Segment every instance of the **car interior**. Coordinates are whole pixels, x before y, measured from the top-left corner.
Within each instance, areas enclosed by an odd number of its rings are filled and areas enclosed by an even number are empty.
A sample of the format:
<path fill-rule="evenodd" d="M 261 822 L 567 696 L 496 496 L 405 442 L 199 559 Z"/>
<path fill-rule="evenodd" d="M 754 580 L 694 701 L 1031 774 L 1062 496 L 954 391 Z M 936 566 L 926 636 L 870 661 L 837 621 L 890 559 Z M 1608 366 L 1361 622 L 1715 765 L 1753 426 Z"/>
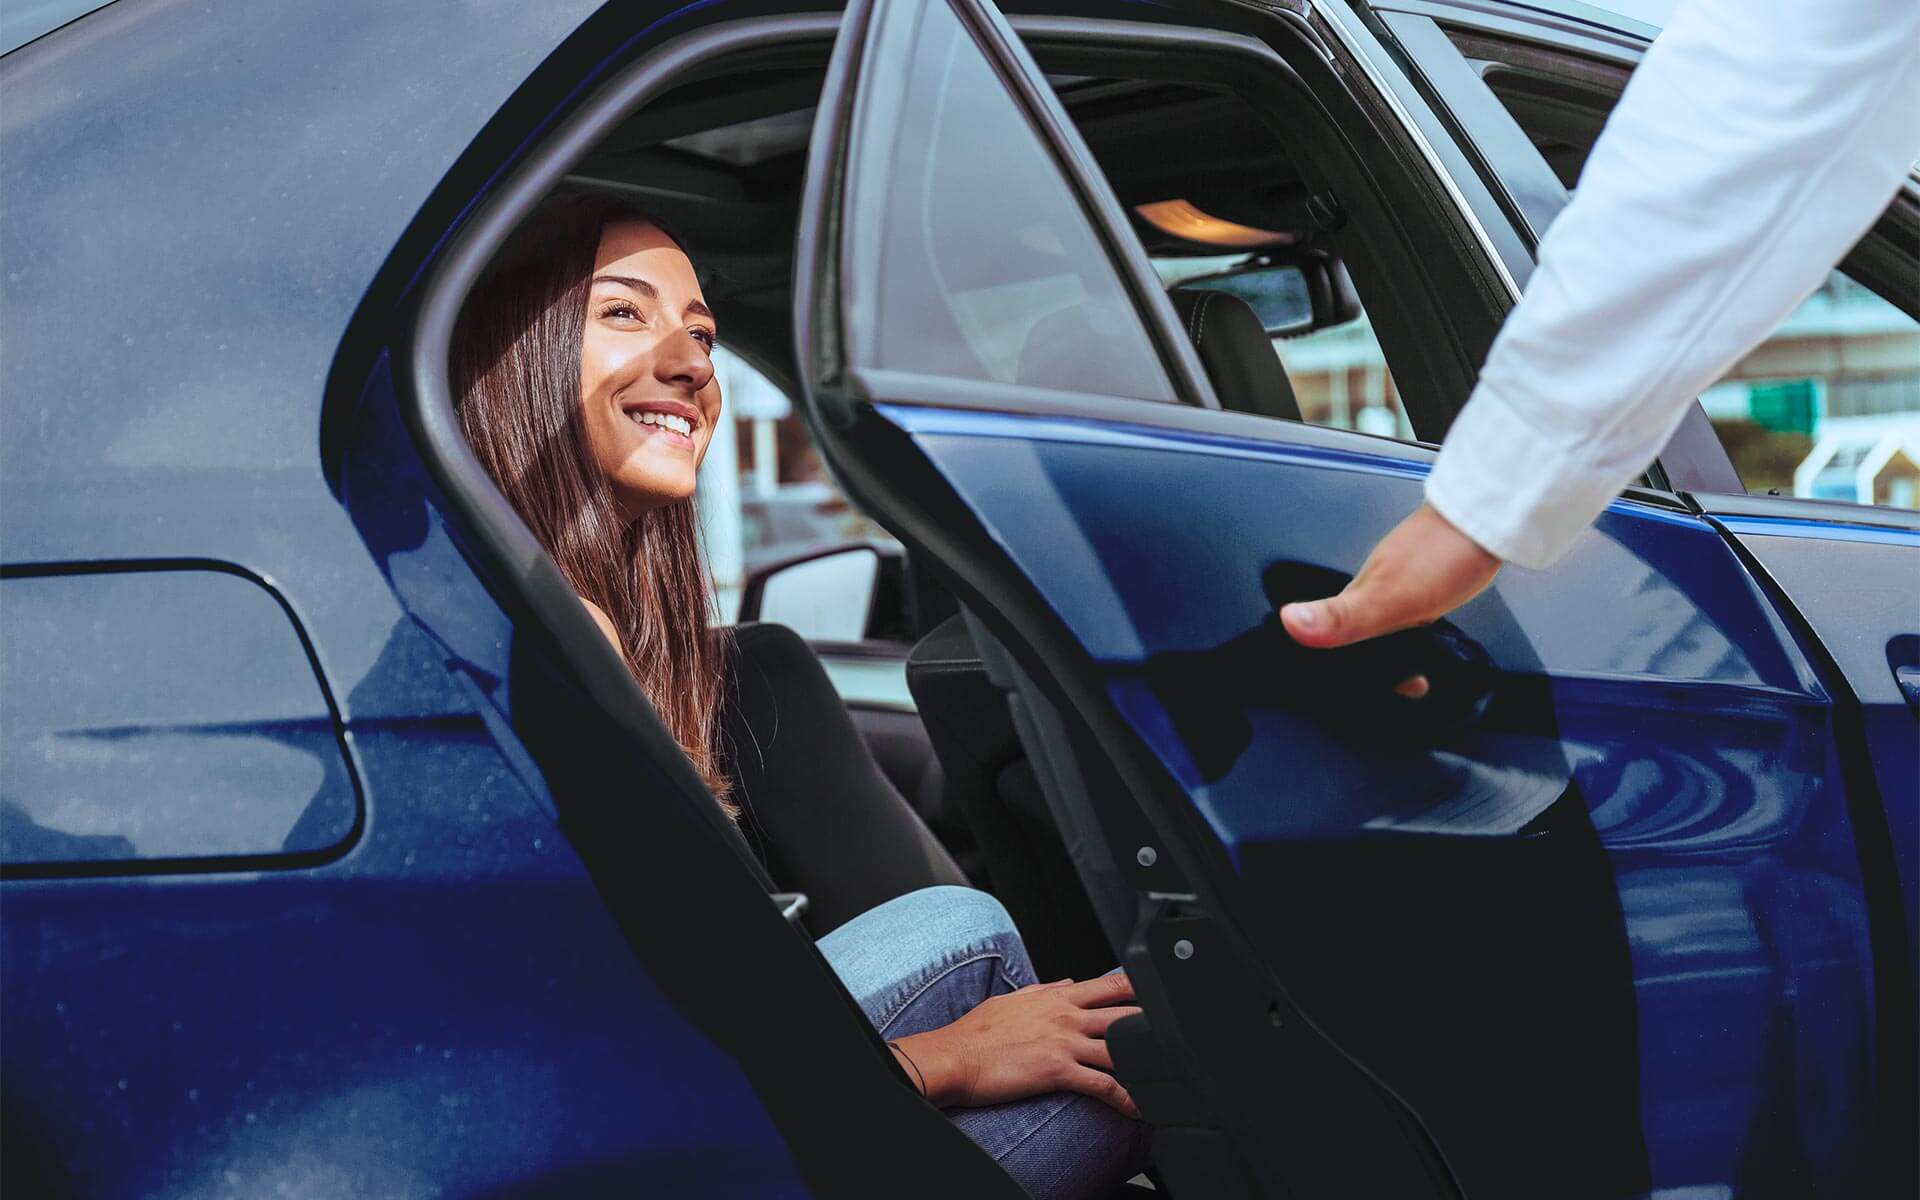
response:
<path fill-rule="evenodd" d="M 903 862 L 993 892 L 1013 915 L 1041 978 L 1086 978 L 1113 968 L 1136 918 L 1091 895 L 1070 848 L 1086 831 L 1063 831 L 1047 793 L 1065 787 L 1116 787 L 1089 759 L 1070 772 L 1031 755 L 1045 710 L 1009 702 L 1024 680 L 1007 656 L 928 571 L 910 563 L 891 580 L 898 597 L 876 607 L 900 639 L 916 715 L 883 708 L 857 710 L 844 722 L 818 662 L 797 637 L 769 626 L 738 625 L 737 650 L 760 681 L 744 703 L 764 720 L 804 719 L 815 754 L 805 784 L 834 794 L 830 836 L 853 842 L 856 878 L 824 878 L 801 863 L 822 829 L 769 828 L 749 803 L 743 831 L 760 846 L 779 888 L 809 894 L 805 923 L 816 937 L 898 891 Z M 1284 334 L 1229 284 L 1238 274 L 1296 265 L 1307 281 L 1314 329 L 1355 319 L 1360 311 L 1329 235 L 1339 219 L 1318 204 L 1267 118 L 1235 94 L 1216 86 L 1088 75 L 1051 75 L 1049 80 L 1131 219 L 1132 229 L 1165 278 L 1209 277 L 1170 288 L 1174 309 L 1224 410 L 1299 422 L 1302 412 L 1273 340 Z M 792 395 L 800 394 L 792 337 L 794 248 L 820 67 L 778 66 L 690 82 L 669 90 L 628 119 L 571 170 L 563 187 L 621 197 L 668 223 L 690 249 L 727 346 Z M 1044 320 L 1019 355 L 1019 381 L 1044 388 L 1071 364 L 1050 360 Z M 768 785 L 748 761 L 740 768 L 746 794 Z M 1184 259 L 1211 269 L 1180 270 Z"/>
<path fill-rule="evenodd" d="M 819 72 L 792 68 L 751 72 L 716 88 L 710 81 L 686 84 L 639 112 L 573 171 L 569 186 L 621 196 L 669 221 L 691 245 L 727 346 L 794 393 L 798 377 L 791 359 L 792 249 Z M 995 892 L 1015 918 L 1043 977 L 1086 977 L 1113 967 L 1115 955 L 1073 867 L 999 689 L 988 680 L 978 649 L 950 598 L 920 595 L 915 611 L 945 619 L 920 621 L 905 670 L 923 731 L 902 729 L 902 714 L 882 708 L 857 709 L 854 717 L 891 785 L 936 829 L 973 884 Z M 1327 258 L 1324 238 L 1297 169 L 1255 110 L 1231 92 L 1166 82 L 1057 75 L 1050 80 L 1118 195 L 1149 255 L 1161 264 L 1235 256 L 1251 266 Z M 1223 408 L 1280 419 L 1301 419 L 1292 386 L 1260 318 L 1244 299 L 1203 282 L 1169 293 Z M 1060 340 L 1037 327 L 1019 361 L 1021 380 L 1045 386 L 1072 364 L 1050 362 L 1044 348 Z M 814 895 L 808 924 L 818 936 L 856 911 L 838 897 Z M 869 897 L 870 885 L 848 887 Z"/>

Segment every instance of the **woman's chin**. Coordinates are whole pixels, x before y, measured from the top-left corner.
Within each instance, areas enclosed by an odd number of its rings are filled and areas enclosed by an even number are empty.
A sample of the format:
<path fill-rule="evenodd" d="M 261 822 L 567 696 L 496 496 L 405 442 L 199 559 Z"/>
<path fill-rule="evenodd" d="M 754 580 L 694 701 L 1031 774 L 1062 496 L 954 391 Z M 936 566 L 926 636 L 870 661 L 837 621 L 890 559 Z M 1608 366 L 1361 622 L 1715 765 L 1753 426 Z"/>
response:
<path fill-rule="evenodd" d="M 689 499 L 696 490 L 697 474 L 691 464 L 678 470 L 651 470 L 644 473 L 624 472 L 615 481 L 621 507 L 633 517 Z"/>

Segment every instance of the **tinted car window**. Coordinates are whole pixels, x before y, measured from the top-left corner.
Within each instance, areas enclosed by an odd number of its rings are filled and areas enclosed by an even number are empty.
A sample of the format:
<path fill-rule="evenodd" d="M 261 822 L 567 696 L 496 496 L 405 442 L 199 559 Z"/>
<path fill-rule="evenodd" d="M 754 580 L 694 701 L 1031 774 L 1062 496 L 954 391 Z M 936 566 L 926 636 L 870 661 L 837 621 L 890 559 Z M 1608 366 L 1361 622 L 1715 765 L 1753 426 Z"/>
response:
<path fill-rule="evenodd" d="M 244 577 L 210 569 L 11 577 L 0 582 L 0 861 L 12 865 L 289 854 L 322 851 L 350 836 L 357 816 L 356 797 L 327 703 L 291 618 L 270 593 Z"/>
<path fill-rule="evenodd" d="M 1739 362 L 1724 380 L 1702 395 L 1701 400 L 1747 491 L 1920 509 L 1920 323 L 1837 270 L 1762 343 Z"/>
<path fill-rule="evenodd" d="M 943 376 L 1164 401 L 1176 399 L 1151 342 L 1105 250 L 1061 173 L 948 6 L 892 6 L 870 73 L 872 92 L 862 110 L 879 125 L 862 133 L 857 142 L 884 154 L 891 171 L 883 202 L 857 216 L 848 235 L 851 249 L 850 322 L 872 333 L 869 365 Z"/>
<path fill-rule="evenodd" d="M 1273 336 L 1270 342 L 1286 373 L 1304 422 L 1407 440 L 1416 440 L 1411 421 L 1367 313 L 1363 310 L 1353 320 L 1339 325 Z M 1203 281 L 1212 272 L 1231 270 L 1240 264 L 1244 256 L 1225 256 L 1217 258 L 1155 258 L 1155 268 L 1169 286 L 1182 286 L 1199 276 Z M 1300 303 L 1310 318 L 1304 295 Z"/>

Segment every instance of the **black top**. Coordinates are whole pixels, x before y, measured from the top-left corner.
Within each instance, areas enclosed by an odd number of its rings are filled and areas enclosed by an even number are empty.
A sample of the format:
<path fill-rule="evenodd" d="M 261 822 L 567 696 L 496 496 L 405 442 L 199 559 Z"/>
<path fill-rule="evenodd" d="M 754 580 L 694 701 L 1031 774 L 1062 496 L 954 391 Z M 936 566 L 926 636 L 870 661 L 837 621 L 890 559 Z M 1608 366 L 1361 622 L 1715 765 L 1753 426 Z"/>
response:
<path fill-rule="evenodd" d="M 742 624 L 732 630 L 727 715 L 727 765 L 742 812 L 741 828 L 779 887 L 808 895 L 807 927 L 817 938 L 885 900 L 931 885 L 968 883 L 950 855 L 882 772 L 815 654 L 795 632 L 776 624 Z"/>

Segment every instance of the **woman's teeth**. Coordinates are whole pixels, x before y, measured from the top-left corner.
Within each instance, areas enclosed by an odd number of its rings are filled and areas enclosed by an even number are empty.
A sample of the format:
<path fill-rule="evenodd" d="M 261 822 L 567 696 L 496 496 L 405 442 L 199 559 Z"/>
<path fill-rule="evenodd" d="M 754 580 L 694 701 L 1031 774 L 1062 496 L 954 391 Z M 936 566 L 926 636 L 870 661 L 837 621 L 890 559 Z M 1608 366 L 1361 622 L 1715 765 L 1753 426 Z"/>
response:
<path fill-rule="evenodd" d="M 630 414 L 632 418 L 637 424 L 659 426 L 690 438 L 693 424 L 683 417 L 655 411 L 641 411 Z"/>

